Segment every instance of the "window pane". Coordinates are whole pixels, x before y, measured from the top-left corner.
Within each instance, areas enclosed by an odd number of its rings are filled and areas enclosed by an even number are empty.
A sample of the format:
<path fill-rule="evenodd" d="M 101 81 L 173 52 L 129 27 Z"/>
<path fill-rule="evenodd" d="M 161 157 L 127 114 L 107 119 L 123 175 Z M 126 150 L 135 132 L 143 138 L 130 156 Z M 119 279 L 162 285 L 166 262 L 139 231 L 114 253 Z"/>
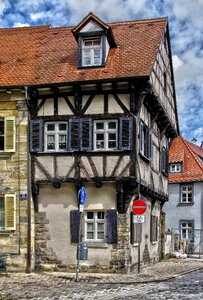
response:
<path fill-rule="evenodd" d="M 92 41 L 84 41 L 84 45 L 87 46 L 92 46 Z"/>
<path fill-rule="evenodd" d="M 109 133 L 108 137 L 109 135 L 109 140 L 114 141 L 116 140 L 116 133 Z"/>
<path fill-rule="evenodd" d="M 101 129 L 99 130 L 104 129 L 104 123 L 96 123 L 96 129 Z"/>
<path fill-rule="evenodd" d="M 100 45 L 100 41 L 102 40 L 98 39 L 97 40 L 93 40 L 93 45 L 95 46 Z"/>
<path fill-rule="evenodd" d="M 97 214 L 97 218 L 100 219 L 104 219 L 104 212 L 98 212 Z"/>
<path fill-rule="evenodd" d="M 66 131 L 66 124 L 59 124 L 59 130 L 62 131 Z"/>
<path fill-rule="evenodd" d="M 66 135 L 60 135 L 59 138 L 59 149 L 66 149 Z"/>
<path fill-rule="evenodd" d="M 47 138 L 47 149 L 50 150 L 54 150 L 55 148 L 55 136 L 53 135 L 48 135 Z"/>
<path fill-rule="evenodd" d="M 93 212 L 87 212 L 87 219 L 93 219 Z"/>
<path fill-rule="evenodd" d="M 100 232 L 104 231 L 104 223 L 98 223 L 98 233 L 100 230 Z"/>
<path fill-rule="evenodd" d="M 184 228 L 182 231 L 182 238 L 186 239 L 184 238 L 186 238 L 186 230 Z"/>
<path fill-rule="evenodd" d="M 182 189 L 182 191 L 186 191 L 186 186 L 183 186 Z"/>
<path fill-rule="evenodd" d="M 4 136 L 0 136 L 0 150 L 4 150 Z"/>
<path fill-rule="evenodd" d="M 111 149 L 115 149 L 116 147 L 116 140 L 115 142 L 113 141 L 109 141 L 108 144 L 108 148 Z"/>
<path fill-rule="evenodd" d="M 103 241 L 104 237 L 104 232 L 98 232 L 97 238 L 100 239 L 102 239 Z"/>
<path fill-rule="evenodd" d="M 47 131 L 54 131 L 55 129 L 55 124 L 47 124 Z"/>
<path fill-rule="evenodd" d="M 108 128 L 111 129 L 116 129 L 116 122 L 109 122 L 108 124 Z"/>
<path fill-rule="evenodd" d="M 4 121 L 0 121 L 0 135 L 4 135 Z"/>
<path fill-rule="evenodd" d="M 189 186 L 188 189 L 188 191 L 192 192 L 192 187 Z"/>
<path fill-rule="evenodd" d="M 87 239 L 94 239 L 94 233 L 92 232 L 87 232 Z"/>
<path fill-rule="evenodd" d="M 182 227 L 186 227 L 186 223 L 182 223 Z"/>
<path fill-rule="evenodd" d="M 93 223 L 87 223 L 87 231 L 89 232 L 93 232 L 94 230 L 94 228 Z"/>

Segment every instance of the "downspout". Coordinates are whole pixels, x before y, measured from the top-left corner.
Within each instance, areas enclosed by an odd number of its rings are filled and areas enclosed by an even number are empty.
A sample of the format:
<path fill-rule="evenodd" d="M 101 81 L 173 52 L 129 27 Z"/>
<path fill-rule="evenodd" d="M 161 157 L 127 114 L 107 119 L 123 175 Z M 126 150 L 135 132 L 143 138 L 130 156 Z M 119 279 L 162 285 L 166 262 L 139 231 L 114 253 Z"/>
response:
<path fill-rule="evenodd" d="M 28 201 L 27 205 L 28 209 L 28 217 L 27 240 L 27 267 L 26 271 L 27 273 L 31 273 L 31 184 L 30 177 L 31 171 L 30 160 L 29 147 L 30 141 L 29 132 L 29 128 L 30 112 L 28 100 L 28 86 L 25 86 L 25 99 L 28 111 L 28 115 L 27 116 L 28 120 L 27 133 L 27 185 Z"/>

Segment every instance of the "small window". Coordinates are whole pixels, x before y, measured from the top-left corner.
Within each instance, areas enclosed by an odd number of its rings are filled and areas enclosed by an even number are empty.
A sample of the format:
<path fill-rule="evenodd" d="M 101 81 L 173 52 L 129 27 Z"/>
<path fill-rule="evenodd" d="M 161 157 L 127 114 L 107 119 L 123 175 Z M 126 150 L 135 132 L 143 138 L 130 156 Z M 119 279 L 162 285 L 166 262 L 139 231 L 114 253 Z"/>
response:
<path fill-rule="evenodd" d="M 88 241 L 98 242 L 102 242 L 106 241 L 106 216 L 104 211 L 87 211 L 85 214 L 85 240 Z"/>
<path fill-rule="evenodd" d="M 166 70 L 163 75 L 163 85 L 164 93 L 167 97 L 167 75 Z"/>
<path fill-rule="evenodd" d="M 180 199 L 181 203 L 192 203 L 193 201 L 193 190 L 192 185 L 184 185 L 182 186 L 181 187 L 181 197 Z"/>
<path fill-rule="evenodd" d="M 118 124 L 117 120 L 107 120 L 105 121 L 95 121 L 94 124 L 94 150 L 102 150 L 106 151 L 111 150 L 117 150 L 118 148 Z"/>
<path fill-rule="evenodd" d="M 84 38 L 82 42 L 82 65 L 85 66 L 97 66 L 102 64 L 102 48 L 101 37 L 96 37 L 94 38 Z"/>
<path fill-rule="evenodd" d="M 142 121 L 140 123 L 140 154 L 149 160 L 151 160 L 152 156 L 152 137 L 151 132 L 147 125 Z"/>
<path fill-rule="evenodd" d="M 4 195 L 0 195 L 0 230 L 15 230 L 16 228 L 16 199 L 14 194 L 6 194 Z"/>
<path fill-rule="evenodd" d="M 158 218 L 157 216 L 153 216 L 152 214 L 151 219 L 151 242 L 159 241 L 158 240 Z"/>
<path fill-rule="evenodd" d="M 68 150 L 67 149 L 67 123 L 65 122 L 56 122 L 58 123 L 52 122 L 47 122 L 45 125 L 45 151 L 59 151 L 59 152 Z"/>
<path fill-rule="evenodd" d="M 15 152 L 15 117 L 6 117 L 2 119 L 0 119 L 0 152 Z"/>
<path fill-rule="evenodd" d="M 179 163 L 173 163 L 171 164 L 170 165 L 170 173 L 180 173 L 181 171 L 181 164 Z"/>
<path fill-rule="evenodd" d="M 181 221 L 180 222 L 180 238 L 183 240 L 188 240 L 193 241 L 194 239 L 194 223 L 191 219 L 191 221 L 185 220 Z"/>
<path fill-rule="evenodd" d="M 164 146 L 162 149 L 162 155 L 161 159 L 162 159 L 161 163 L 162 167 L 162 171 L 164 174 L 168 174 L 168 152 L 166 148 Z"/>

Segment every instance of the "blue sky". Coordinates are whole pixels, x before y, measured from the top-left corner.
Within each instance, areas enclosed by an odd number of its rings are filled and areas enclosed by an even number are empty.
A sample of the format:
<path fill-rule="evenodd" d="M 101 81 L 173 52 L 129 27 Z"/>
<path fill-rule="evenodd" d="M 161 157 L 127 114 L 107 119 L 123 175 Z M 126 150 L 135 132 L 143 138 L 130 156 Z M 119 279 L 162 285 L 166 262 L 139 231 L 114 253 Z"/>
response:
<path fill-rule="evenodd" d="M 168 16 L 171 39 L 175 80 L 178 111 L 180 130 L 183 137 L 190 141 L 195 136 L 198 146 L 203 140 L 203 19 L 202 15 L 203 11 L 203 0 L 104 0 L 4 0 L 0 0 L 0 27 L 16 27 L 49 24 L 53 27 L 76 25 L 89 11 L 93 12 L 104 21 L 108 22 L 152 18 Z"/>

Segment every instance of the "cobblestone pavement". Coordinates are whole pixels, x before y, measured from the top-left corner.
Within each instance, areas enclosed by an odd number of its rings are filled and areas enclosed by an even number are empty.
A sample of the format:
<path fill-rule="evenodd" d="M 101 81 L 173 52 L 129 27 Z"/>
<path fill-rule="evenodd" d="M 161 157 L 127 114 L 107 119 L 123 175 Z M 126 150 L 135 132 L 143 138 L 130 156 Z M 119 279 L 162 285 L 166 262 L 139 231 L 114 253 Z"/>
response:
<path fill-rule="evenodd" d="M 172 260 L 164 261 L 142 269 L 140 274 L 132 273 L 128 275 L 86 274 L 80 274 L 79 278 L 79 282 L 75 282 L 75 274 L 59 273 L 33 273 L 29 274 L 19 273 L 11 273 L 6 276 L 1 273 L 0 280 L 0 300 L 22 300 L 26 299 L 41 300 L 63 300 L 74 299 L 87 300 L 97 299 L 110 300 L 135 299 L 158 300 L 166 299 L 171 300 L 182 299 L 186 300 L 190 299 L 203 300 L 203 260 L 178 260 L 174 259 Z M 187 273 L 193 271 L 192 273 Z"/>

